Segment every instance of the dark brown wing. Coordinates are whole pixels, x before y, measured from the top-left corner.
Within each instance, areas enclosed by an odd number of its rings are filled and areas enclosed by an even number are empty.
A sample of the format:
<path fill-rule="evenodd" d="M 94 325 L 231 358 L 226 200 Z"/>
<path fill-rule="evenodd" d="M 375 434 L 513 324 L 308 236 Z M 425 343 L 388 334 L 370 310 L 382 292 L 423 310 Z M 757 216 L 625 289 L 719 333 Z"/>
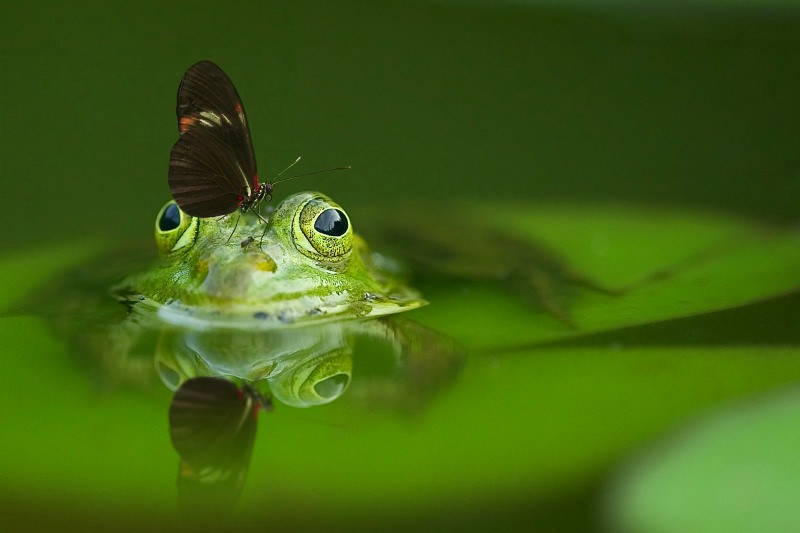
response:
<path fill-rule="evenodd" d="M 187 380 L 174 394 L 169 412 L 170 434 L 173 446 L 184 461 L 199 469 L 211 466 L 222 469 L 234 468 L 249 462 L 256 431 L 258 403 L 256 399 L 224 378 L 200 377 Z"/>
<path fill-rule="evenodd" d="M 178 497 L 181 507 L 194 517 L 217 516 L 230 512 L 242 490 L 248 469 L 255 439 L 257 410 L 261 404 L 259 396 L 250 392 L 250 388 L 240 389 L 234 384 L 221 378 L 202 377 L 191 379 L 182 384 L 173 397 L 169 412 L 170 435 L 173 446 L 181 458 L 178 477 Z"/>
<path fill-rule="evenodd" d="M 225 142 L 206 128 L 193 128 L 186 131 L 173 146 L 170 156 L 168 180 L 170 191 L 178 206 L 190 216 L 203 217 L 213 217 L 227 214 L 236 210 L 242 198 L 248 196 L 252 190 L 247 188 L 248 183 L 247 172 L 242 166 L 236 155 Z"/>
<path fill-rule="evenodd" d="M 207 217 L 227 214 L 236 209 L 242 197 L 250 196 L 257 188 L 257 168 L 249 130 L 244 109 L 237 91 L 228 77 L 220 68 L 210 61 L 202 61 L 190 67 L 184 75 L 179 86 L 176 110 L 181 137 L 173 148 L 170 162 L 169 179 L 170 189 L 177 203 L 184 211 L 193 216 Z"/>

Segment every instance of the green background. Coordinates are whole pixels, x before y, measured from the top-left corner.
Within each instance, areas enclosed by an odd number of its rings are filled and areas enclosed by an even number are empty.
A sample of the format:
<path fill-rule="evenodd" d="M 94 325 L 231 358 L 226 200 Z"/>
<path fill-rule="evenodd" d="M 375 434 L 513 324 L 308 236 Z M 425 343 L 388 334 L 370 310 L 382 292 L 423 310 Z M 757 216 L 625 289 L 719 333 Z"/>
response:
<path fill-rule="evenodd" d="M 473 354 L 457 382 L 417 417 L 351 408 L 343 402 L 308 411 L 280 408 L 262 423 L 240 512 L 241 525 L 267 527 L 500 526 L 561 531 L 603 527 L 608 478 L 639 449 L 707 409 L 796 382 L 800 374 L 800 341 L 794 319 L 800 313 L 797 224 L 800 188 L 800 7 L 790 2 L 491 2 L 254 2 L 6 3 L 0 14 L 0 151 L 0 193 L 7 230 L 1 240 L 3 309 L 51 273 L 89 254 L 75 244 L 109 237 L 123 244 L 150 236 L 154 215 L 169 197 L 166 175 L 169 150 L 176 138 L 175 95 L 182 72 L 195 61 L 211 58 L 231 76 L 246 106 L 262 177 L 272 175 L 302 154 L 301 171 L 350 164 L 353 171 L 294 180 L 278 187 L 277 199 L 299 190 L 320 189 L 347 208 L 359 230 L 360 215 L 389 204 L 383 215 L 401 224 L 419 198 L 445 212 L 455 204 L 470 206 L 487 219 L 547 241 L 585 272 L 612 285 L 632 281 L 656 268 L 676 265 L 721 236 L 741 241 L 740 247 L 645 293 L 611 303 L 597 295 L 581 294 L 572 302 L 585 330 L 571 331 L 553 318 L 525 306 L 494 286 L 421 279 L 422 292 L 434 303 L 416 316 L 460 340 Z M 165 415 L 170 393 L 158 387 L 147 393 L 108 385 L 69 350 L 43 319 L 25 314 L 0 320 L 5 368 L 0 449 L 0 500 L 21 528 L 106 525 L 173 529 L 181 525 L 175 511 L 176 456 L 170 448 Z M 592 257 L 593 232 L 628 236 L 620 257 Z M 636 501 L 661 502 L 661 485 L 647 484 Z M 616 517 L 642 516 L 623 508 Z M 675 504 L 662 514 L 677 517 Z"/>
<path fill-rule="evenodd" d="M 800 125 L 800 12 L 791 5 L 729 2 L 674 6 L 663 3 L 569 3 L 562 7 L 532 2 L 165 2 L 5 3 L 0 21 L 0 82 L 4 99 L 0 132 L 3 217 L 16 222 L 3 239 L 8 246 L 90 233 L 141 235 L 150 228 L 150 217 L 168 196 L 166 173 L 169 150 L 176 137 L 175 92 L 184 70 L 200 58 L 218 62 L 234 80 L 247 109 L 262 177 L 273 175 L 301 154 L 305 171 L 350 163 L 353 172 L 309 178 L 280 187 L 279 196 L 298 190 L 323 189 L 351 210 L 365 202 L 417 195 L 447 203 L 453 198 L 607 199 L 718 207 L 792 223 L 797 213 Z"/>

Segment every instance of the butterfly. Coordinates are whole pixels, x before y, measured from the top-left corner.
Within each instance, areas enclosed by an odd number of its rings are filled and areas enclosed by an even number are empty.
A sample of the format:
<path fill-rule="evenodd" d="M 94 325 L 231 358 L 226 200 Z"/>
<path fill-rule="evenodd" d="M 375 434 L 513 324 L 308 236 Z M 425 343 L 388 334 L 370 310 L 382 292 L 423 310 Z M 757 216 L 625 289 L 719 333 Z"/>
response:
<path fill-rule="evenodd" d="M 184 75 L 179 85 L 176 111 L 180 136 L 170 153 L 168 181 L 171 194 L 180 208 L 191 217 L 214 217 L 228 214 L 240 209 L 243 214 L 256 206 L 265 198 L 270 199 L 274 183 L 259 182 L 256 161 L 245 111 L 238 93 L 230 79 L 217 65 L 210 61 L 201 61 L 191 66 Z"/>

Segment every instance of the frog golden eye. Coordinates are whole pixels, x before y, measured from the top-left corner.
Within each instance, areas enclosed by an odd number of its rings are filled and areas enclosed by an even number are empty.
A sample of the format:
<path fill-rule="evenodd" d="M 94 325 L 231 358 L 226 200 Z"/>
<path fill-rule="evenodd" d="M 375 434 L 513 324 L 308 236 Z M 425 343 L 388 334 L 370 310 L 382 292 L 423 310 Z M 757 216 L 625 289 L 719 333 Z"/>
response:
<path fill-rule="evenodd" d="M 189 246 L 194 243 L 197 231 L 198 219 L 187 215 L 177 207 L 174 201 L 170 201 L 162 207 L 157 216 L 155 223 L 155 235 L 157 244 L 160 252 L 165 255 L 180 250 Z"/>
<path fill-rule="evenodd" d="M 293 227 L 293 236 L 297 249 L 305 255 L 318 261 L 335 262 L 346 258 L 352 249 L 353 243 L 353 231 L 349 220 L 345 212 L 337 205 L 327 198 L 319 195 L 308 200 L 298 208 L 298 215 L 295 219 Z"/>

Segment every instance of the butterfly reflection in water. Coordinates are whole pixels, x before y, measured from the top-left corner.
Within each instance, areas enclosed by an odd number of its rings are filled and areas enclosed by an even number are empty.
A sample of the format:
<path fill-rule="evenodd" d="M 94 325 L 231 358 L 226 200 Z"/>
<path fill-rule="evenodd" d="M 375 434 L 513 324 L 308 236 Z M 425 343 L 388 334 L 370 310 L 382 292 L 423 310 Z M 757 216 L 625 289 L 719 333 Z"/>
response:
<path fill-rule="evenodd" d="M 180 457 L 178 481 L 178 497 L 180 506 L 187 515 L 195 516 L 208 515 L 224 516 L 231 512 L 242 490 L 248 469 L 255 439 L 258 414 L 260 410 L 272 411 L 272 403 L 251 386 L 245 385 L 241 388 L 226 379 L 210 377 L 191 378 L 183 383 L 174 394 L 169 412 L 169 425 L 172 444 Z"/>

